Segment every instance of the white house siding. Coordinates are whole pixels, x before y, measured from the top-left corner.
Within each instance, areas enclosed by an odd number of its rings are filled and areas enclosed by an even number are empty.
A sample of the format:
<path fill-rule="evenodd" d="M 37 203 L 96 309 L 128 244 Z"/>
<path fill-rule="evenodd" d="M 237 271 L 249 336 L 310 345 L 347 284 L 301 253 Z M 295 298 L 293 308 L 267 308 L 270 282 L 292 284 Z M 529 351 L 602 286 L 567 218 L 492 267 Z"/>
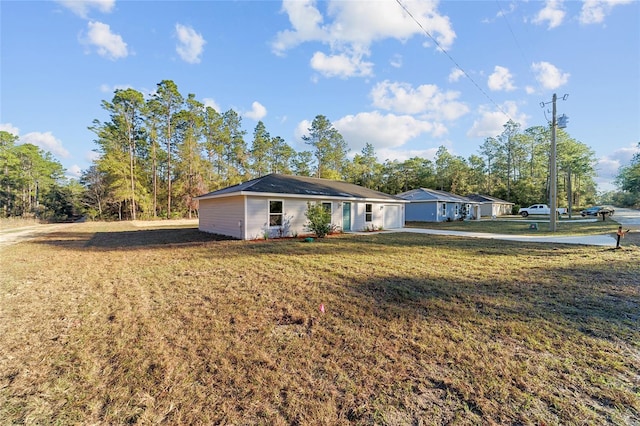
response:
<path fill-rule="evenodd" d="M 212 199 L 204 199 L 199 201 L 199 230 L 205 232 L 231 236 L 231 237 L 243 239 L 244 213 L 244 197 L 240 196 L 231 197 Z"/>
<path fill-rule="evenodd" d="M 247 196 L 247 239 L 253 239 L 264 238 L 267 231 L 269 238 L 286 237 L 296 235 L 302 235 L 309 232 L 306 228 L 307 220 L 306 215 L 308 199 L 283 197 L 273 196 L 269 197 L 263 196 Z M 268 227 L 268 211 L 269 201 L 273 201 L 278 200 L 283 201 L 283 209 L 285 226 L 281 229 L 277 227 Z M 339 202 L 326 199 L 318 199 L 311 202 L 331 202 L 332 206 L 331 223 L 340 227 L 342 222 L 342 213 Z"/>
<path fill-rule="evenodd" d="M 295 235 L 303 235 L 310 232 L 306 229 L 307 220 L 306 215 L 308 199 L 274 195 L 270 196 L 256 195 L 239 195 L 235 196 L 200 200 L 200 220 L 199 229 L 205 232 L 221 234 L 247 240 L 264 238 L 266 233 L 269 238 L 287 237 Z M 375 202 L 370 203 L 351 200 L 351 230 L 360 231 L 372 227 L 390 229 L 402 227 L 404 223 L 404 215 L 403 206 L 394 204 Z M 269 218 L 269 201 L 283 201 L 284 221 L 285 225 L 282 229 L 268 226 Z M 342 229 L 342 200 L 317 198 L 310 201 L 321 203 L 331 202 L 331 222 L 337 229 Z M 366 204 L 372 204 L 372 222 L 365 222 Z M 386 214 L 390 219 L 385 220 Z"/>
<path fill-rule="evenodd" d="M 368 229 L 372 227 L 377 228 L 384 227 L 384 217 L 383 212 L 384 208 L 382 208 L 385 204 L 378 202 L 359 202 L 352 201 L 351 214 L 352 212 L 351 227 L 351 231 L 360 231 Z M 372 222 L 366 222 L 366 204 L 372 204 Z"/>

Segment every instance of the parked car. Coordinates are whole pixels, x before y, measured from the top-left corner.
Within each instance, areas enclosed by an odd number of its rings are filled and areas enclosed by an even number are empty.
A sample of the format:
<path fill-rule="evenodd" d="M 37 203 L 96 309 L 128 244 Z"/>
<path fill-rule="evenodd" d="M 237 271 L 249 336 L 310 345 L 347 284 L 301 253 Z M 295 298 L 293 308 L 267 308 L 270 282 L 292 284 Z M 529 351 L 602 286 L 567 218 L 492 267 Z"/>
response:
<path fill-rule="evenodd" d="M 588 208 L 581 211 L 581 216 L 585 217 L 588 216 L 598 216 L 604 214 L 608 215 L 609 216 L 613 216 L 615 211 L 612 207 L 608 206 L 594 206 Z"/>
<path fill-rule="evenodd" d="M 551 210 L 549 206 L 545 204 L 535 204 L 528 207 L 519 209 L 518 214 L 522 216 L 522 217 L 526 217 L 530 215 L 549 215 Z M 557 208 L 557 213 L 563 215 L 567 213 L 567 208 Z"/>

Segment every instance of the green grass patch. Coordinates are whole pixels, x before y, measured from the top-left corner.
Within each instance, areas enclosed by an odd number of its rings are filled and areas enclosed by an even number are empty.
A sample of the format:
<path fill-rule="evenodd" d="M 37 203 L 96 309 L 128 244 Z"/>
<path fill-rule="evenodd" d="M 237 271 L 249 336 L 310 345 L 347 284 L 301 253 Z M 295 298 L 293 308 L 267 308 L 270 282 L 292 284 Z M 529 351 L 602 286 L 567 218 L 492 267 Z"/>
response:
<path fill-rule="evenodd" d="M 0 423 L 7 424 L 376 424 L 632 424 L 640 422 L 640 268 L 637 248 L 614 250 L 595 247 L 535 244 L 402 233 L 336 236 L 308 243 L 297 240 L 222 241 L 191 228 L 138 229 L 128 224 L 81 223 L 31 242 L 0 248 Z"/>
<path fill-rule="evenodd" d="M 552 233 L 549 229 L 550 226 L 548 218 L 538 217 L 534 218 L 517 218 L 475 221 L 431 222 L 407 222 L 406 226 L 409 227 L 433 229 L 441 229 L 474 232 L 478 232 L 502 234 L 529 234 L 533 232 L 542 235 L 585 235 L 608 234 L 614 233 L 618 230 L 619 223 L 609 219 L 605 221 L 588 221 L 577 219 L 572 220 L 566 219 L 562 219 L 556 222 L 556 232 Z M 528 227 L 534 223 L 538 225 L 538 230 L 532 230 Z"/>

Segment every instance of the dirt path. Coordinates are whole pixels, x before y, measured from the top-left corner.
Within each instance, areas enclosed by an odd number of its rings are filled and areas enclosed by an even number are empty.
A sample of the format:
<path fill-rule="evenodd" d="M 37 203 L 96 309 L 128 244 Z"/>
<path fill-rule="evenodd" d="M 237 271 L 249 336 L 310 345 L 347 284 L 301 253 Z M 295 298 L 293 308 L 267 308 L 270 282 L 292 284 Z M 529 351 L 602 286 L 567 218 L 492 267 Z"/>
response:
<path fill-rule="evenodd" d="M 45 224 L 2 230 L 0 230 L 0 247 L 4 247 L 33 239 L 41 235 L 57 231 L 61 229 L 67 229 L 76 224 L 70 223 L 66 223 L 64 224 Z"/>

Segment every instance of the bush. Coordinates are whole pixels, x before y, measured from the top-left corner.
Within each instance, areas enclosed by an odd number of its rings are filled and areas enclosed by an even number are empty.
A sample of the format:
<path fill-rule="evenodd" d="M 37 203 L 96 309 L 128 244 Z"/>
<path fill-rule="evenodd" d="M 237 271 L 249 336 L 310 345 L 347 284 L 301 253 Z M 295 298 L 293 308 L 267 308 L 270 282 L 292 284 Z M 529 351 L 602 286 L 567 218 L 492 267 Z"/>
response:
<path fill-rule="evenodd" d="M 331 216 L 329 212 L 323 208 L 321 204 L 307 202 L 307 211 L 304 213 L 309 222 L 305 226 L 307 230 L 313 232 L 318 238 L 322 238 L 331 232 Z"/>

